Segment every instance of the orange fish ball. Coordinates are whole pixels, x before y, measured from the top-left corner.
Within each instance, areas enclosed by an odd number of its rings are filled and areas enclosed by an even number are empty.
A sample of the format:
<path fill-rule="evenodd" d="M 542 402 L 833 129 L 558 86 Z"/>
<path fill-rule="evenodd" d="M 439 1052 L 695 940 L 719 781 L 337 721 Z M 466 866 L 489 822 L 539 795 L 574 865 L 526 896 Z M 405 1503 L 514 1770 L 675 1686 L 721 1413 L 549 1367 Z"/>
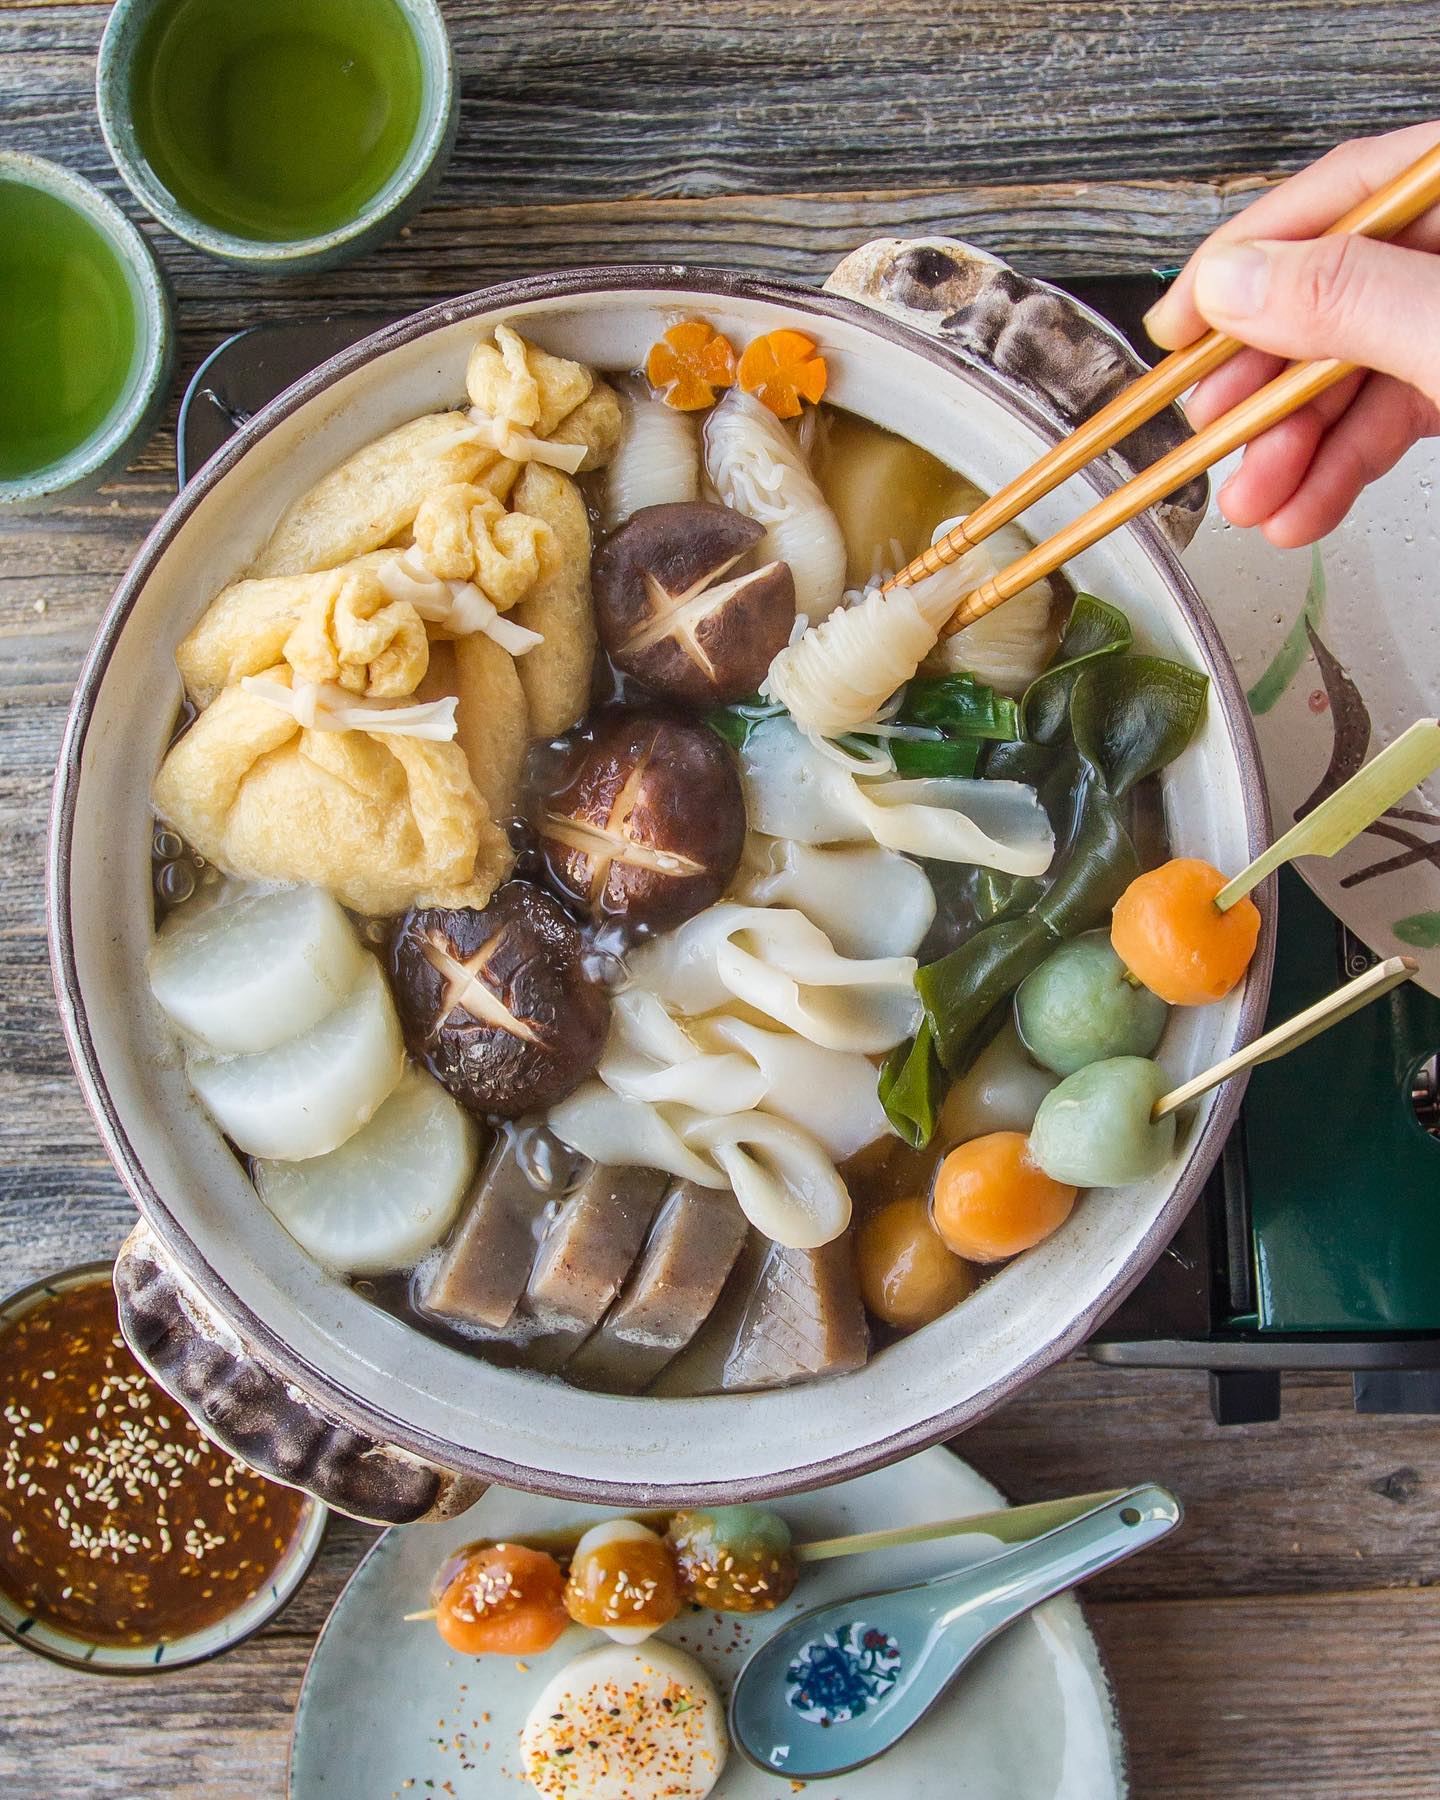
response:
<path fill-rule="evenodd" d="M 949 1152 L 937 1172 L 930 1208 L 934 1226 L 950 1252 L 971 1262 L 990 1263 L 1010 1258 L 1036 1245 L 1059 1228 L 1070 1214 L 1078 1189 L 1050 1178 L 1030 1159 L 1027 1136 L 1007 1130 L 976 1138 Z"/>
<path fill-rule="evenodd" d="M 857 1237 L 857 1259 L 862 1296 L 869 1311 L 885 1323 L 905 1331 L 916 1330 L 938 1318 L 967 1296 L 974 1286 L 973 1272 L 944 1245 L 931 1220 L 926 1200 L 917 1197 L 896 1199 L 866 1218 Z"/>
<path fill-rule="evenodd" d="M 564 1574 L 554 1557 L 521 1545 L 499 1544 L 483 1547 L 467 1560 L 447 1586 L 437 1607 L 436 1626 L 447 1646 L 466 1654 L 534 1655 L 550 1649 L 570 1622 L 564 1604 Z"/>
<path fill-rule="evenodd" d="M 1260 929 L 1260 913 L 1247 895 L 1222 912 L 1214 903 L 1228 878 L 1202 859 L 1176 858 L 1133 880 L 1113 910 L 1111 944 L 1130 972 L 1151 991 L 1172 1005 L 1204 1005 L 1220 1000 L 1240 981 L 1254 954 Z"/>

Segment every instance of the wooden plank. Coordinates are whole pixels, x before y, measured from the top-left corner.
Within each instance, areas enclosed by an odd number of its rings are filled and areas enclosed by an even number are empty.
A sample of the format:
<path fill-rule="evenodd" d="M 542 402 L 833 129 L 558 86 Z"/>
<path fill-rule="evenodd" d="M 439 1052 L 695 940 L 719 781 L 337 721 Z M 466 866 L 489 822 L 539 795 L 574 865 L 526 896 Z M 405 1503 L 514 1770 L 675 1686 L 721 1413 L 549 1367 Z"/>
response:
<path fill-rule="evenodd" d="M 1294 1375 L 1285 1378 L 1282 1417 L 1277 1423 L 1219 1427 L 1210 1418 L 1206 1375 L 1196 1372 L 1116 1369 L 1077 1359 L 1054 1370 L 956 1443 L 960 1453 L 1019 1502 L 1152 1479 L 1174 1490 L 1186 1508 L 1185 1524 L 1165 1543 L 1096 1580 L 1093 1590 L 1108 1597 L 1141 1598 L 1401 1587 L 1433 1581 L 1440 1530 L 1440 1440 L 1432 1418 L 1354 1414 L 1349 1378 L 1326 1374 Z"/>
<path fill-rule="evenodd" d="M 1133 1800 L 1229 1800 L 1242 1795 L 1294 1800 L 1431 1800 L 1440 1790 L 1440 1729 L 1435 1718 L 1440 1683 L 1440 1595 L 1426 1589 L 1341 1596 L 1318 1594 L 1281 1600 L 1251 1598 L 1091 1605 L 1090 1616 L 1110 1668 L 1130 1743 Z"/>
<path fill-rule="evenodd" d="M 508 198 L 699 194 L 921 184 L 994 178 L 1000 170 L 1020 181 L 1265 171 L 1306 161 L 1340 137 L 1426 116 L 1435 101 L 1432 0 L 1274 0 L 1238 11 L 1224 0 L 1031 0 L 958 6 L 944 0 L 514 0 L 502 8 L 452 1 L 446 9 L 464 82 L 462 133 L 447 193 L 499 189 Z M 92 62 L 106 7 L 9 5 L 0 16 L 0 98 L 11 146 L 58 154 L 93 176 L 108 172 L 91 109 Z"/>

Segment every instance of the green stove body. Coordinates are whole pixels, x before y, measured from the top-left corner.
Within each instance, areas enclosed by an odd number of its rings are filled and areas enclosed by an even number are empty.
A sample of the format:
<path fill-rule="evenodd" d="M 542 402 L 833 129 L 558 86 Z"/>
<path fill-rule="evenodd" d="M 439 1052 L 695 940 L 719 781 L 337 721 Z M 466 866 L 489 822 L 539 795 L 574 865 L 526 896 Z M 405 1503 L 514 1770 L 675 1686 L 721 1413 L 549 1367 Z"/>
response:
<path fill-rule="evenodd" d="M 1440 1142 L 1421 1122 L 1433 1092 L 1433 1060 L 1440 1043 L 1440 1001 L 1411 983 L 1398 989 L 1292 1054 L 1253 1073 L 1243 1108 L 1244 1158 L 1254 1270 L 1254 1322 L 1263 1331 L 1313 1332 L 1440 1331 Z M 1288 871 L 1282 879 L 1276 965 L 1268 1022 L 1274 1024 L 1314 1002 L 1358 970 L 1345 964 L 1348 935 L 1299 877 Z"/>

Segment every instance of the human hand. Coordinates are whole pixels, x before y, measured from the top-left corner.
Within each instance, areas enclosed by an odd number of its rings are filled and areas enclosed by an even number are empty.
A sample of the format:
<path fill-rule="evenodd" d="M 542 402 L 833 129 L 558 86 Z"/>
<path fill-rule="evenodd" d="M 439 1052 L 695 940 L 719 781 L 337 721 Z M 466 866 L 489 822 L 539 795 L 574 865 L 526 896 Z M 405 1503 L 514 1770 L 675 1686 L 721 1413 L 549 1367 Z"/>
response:
<path fill-rule="evenodd" d="M 1431 210 L 1390 244 L 1354 236 L 1314 236 L 1440 141 L 1440 121 L 1341 145 L 1226 223 L 1204 243 L 1144 321 L 1153 341 L 1169 350 L 1190 343 L 1210 324 L 1250 346 L 1198 384 L 1186 409 L 1193 425 L 1202 428 L 1272 378 L 1291 360 L 1335 357 L 1361 365 L 1361 369 L 1255 439 L 1217 496 L 1222 512 L 1236 526 L 1260 526 L 1272 543 L 1288 548 L 1310 543 L 1335 528 L 1366 485 L 1386 473 L 1419 438 L 1440 434 L 1440 206 Z"/>

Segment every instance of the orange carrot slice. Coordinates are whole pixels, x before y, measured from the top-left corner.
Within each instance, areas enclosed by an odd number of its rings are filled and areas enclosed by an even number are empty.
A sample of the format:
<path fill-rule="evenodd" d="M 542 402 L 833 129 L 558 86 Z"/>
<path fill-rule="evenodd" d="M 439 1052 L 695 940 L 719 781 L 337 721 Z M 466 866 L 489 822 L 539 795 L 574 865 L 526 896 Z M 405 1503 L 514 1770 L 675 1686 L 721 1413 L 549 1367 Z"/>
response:
<path fill-rule="evenodd" d="M 740 385 L 782 419 L 798 416 L 805 400 L 817 404 L 826 391 L 828 372 L 824 358 L 817 353 L 815 341 L 798 331 L 782 328 L 752 340 L 741 355 L 738 370 Z"/>
<path fill-rule="evenodd" d="M 700 410 L 714 404 L 717 389 L 733 387 L 736 377 L 736 361 L 733 346 L 708 320 L 696 318 L 673 324 L 649 350 L 645 367 L 647 377 L 669 406 L 682 411 Z"/>

